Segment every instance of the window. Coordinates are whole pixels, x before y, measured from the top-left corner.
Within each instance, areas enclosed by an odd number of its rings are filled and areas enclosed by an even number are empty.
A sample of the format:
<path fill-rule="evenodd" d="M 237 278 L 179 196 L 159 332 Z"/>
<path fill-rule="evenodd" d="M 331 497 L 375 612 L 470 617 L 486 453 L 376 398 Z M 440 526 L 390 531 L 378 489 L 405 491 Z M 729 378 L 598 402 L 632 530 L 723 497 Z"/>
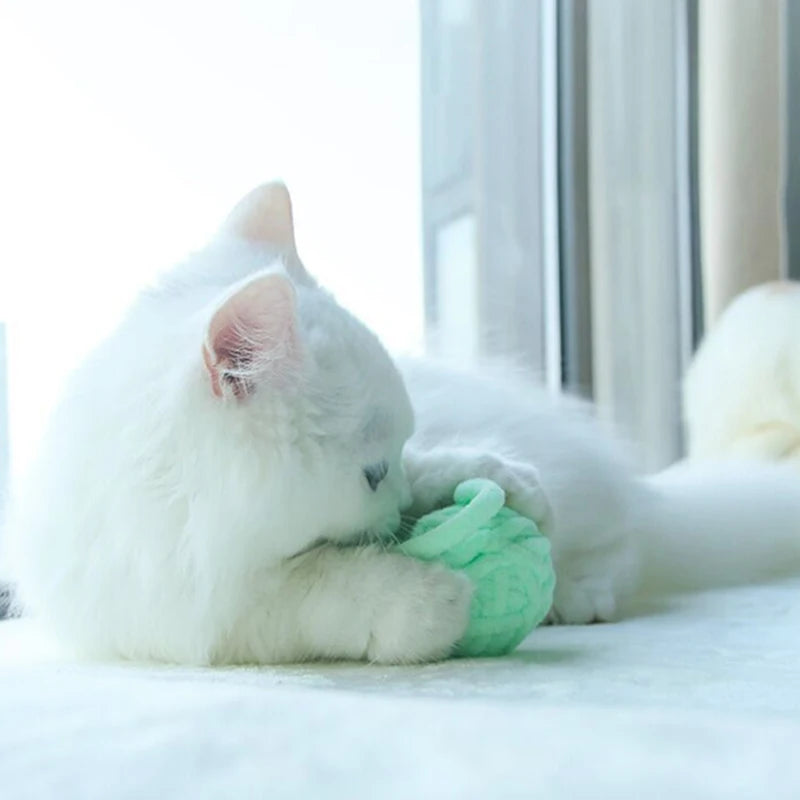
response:
<path fill-rule="evenodd" d="M 555 3 L 506 0 L 491 4 L 459 0 L 422 3 L 424 232 L 426 261 L 427 321 L 432 345 L 447 357 L 464 357 L 464 341 L 475 338 L 472 356 L 511 356 L 529 369 L 549 377 L 554 386 L 560 382 L 557 290 L 555 132 L 556 116 Z M 461 302 L 446 291 L 453 292 L 453 255 L 447 246 L 456 231 L 463 238 L 469 230 L 475 255 L 463 258 L 464 268 L 457 290 L 473 307 L 469 316 L 453 314 L 453 307 Z"/>
<path fill-rule="evenodd" d="M 27 467 L 50 408 L 65 375 L 113 324 L 139 288 L 191 247 L 203 241 L 240 195 L 262 180 L 283 178 L 294 194 L 299 249 L 310 270 L 395 350 L 412 350 L 420 346 L 423 325 L 420 259 L 419 10 L 415 3 L 375 3 L 370 0 L 276 0 L 205 4 L 147 1 L 125 4 L 80 0 L 66 5 L 51 0 L 34 4 L 5 4 L 0 15 L 0 61 L 4 114 L 0 138 L 0 212 L 4 222 L 0 250 L 0 319 L 6 330 L 11 471 L 16 476 Z"/>
<path fill-rule="evenodd" d="M 689 236 L 690 188 L 687 178 L 689 157 L 687 7 L 682 1 L 665 4 L 503 1 L 493 4 L 442 1 L 423 4 L 423 76 L 424 226 L 428 325 L 435 345 L 447 356 L 509 356 L 544 378 L 554 390 L 563 386 L 598 399 L 602 414 L 643 444 L 642 462 L 651 467 L 670 462 L 680 453 L 679 378 L 690 352 L 691 257 Z M 463 254 L 465 236 L 472 236 L 475 256 Z M 454 279 L 454 257 L 461 260 L 459 280 Z M 452 250 L 455 231 L 461 240 L 456 256 Z"/>
<path fill-rule="evenodd" d="M 557 389 L 561 387 L 595 399 L 599 414 L 637 445 L 640 466 L 657 470 L 682 454 L 681 378 L 703 329 L 735 294 L 752 284 L 781 275 L 785 231 L 790 249 L 796 232 L 783 221 L 796 204 L 794 136 L 781 134 L 784 118 L 790 135 L 796 124 L 794 84 L 796 14 L 775 0 L 759 0 L 732 11 L 726 4 L 679 0 L 651 4 L 633 0 L 562 0 L 558 2 L 435 0 L 422 3 L 423 191 L 426 317 L 434 348 L 463 359 L 510 355 Z M 475 255 L 462 254 L 468 230 Z M 461 283 L 454 278 L 455 257 L 462 261 Z M 786 165 L 781 165 L 781 138 L 787 140 Z M 460 237 L 459 256 L 453 248 L 454 232 Z M 465 302 L 471 313 L 454 313 Z M 780 60 L 784 38 L 787 61 Z"/>

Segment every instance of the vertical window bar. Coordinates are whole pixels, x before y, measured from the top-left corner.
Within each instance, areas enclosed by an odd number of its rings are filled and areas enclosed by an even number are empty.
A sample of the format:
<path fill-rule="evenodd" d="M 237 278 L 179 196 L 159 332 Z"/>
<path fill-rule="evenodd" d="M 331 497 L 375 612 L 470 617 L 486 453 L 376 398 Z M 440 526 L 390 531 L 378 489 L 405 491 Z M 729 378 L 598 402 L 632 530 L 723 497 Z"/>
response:
<path fill-rule="evenodd" d="M 563 386 L 571 392 L 590 398 L 593 392 L 591 332 L 592 328 L 590 250 L 587 123 L 588 93 L 587 53 L 587 0 L 562 0 L 557 5 L 558 155 L 559 249 L 561 342 Z"/>
<path fill-rule="evenodd" d="M 800 3 L 793 0 L 783 3 L 783 34 L 784 38 L 783 71 L 784 130 L 783 134 L 784 162 L 784 207 L 788 276 L 796 280 L 800 280 Z"/>
<path fill-rule="evenodd" d="M 699 170 L 699 120 L 698 25 L 698 0 L 687 0 L 686 4 L 688 121 L 688 167 L 689 185 L 688 196 L 690 220 L 689 224 L 691 273 L 691 282 L 692 352 L 696 349 L 704 333 L 704 318 L 702 264 Z"/>
<path fill-rule="evenodd" d="M 557 13 L 556 0 L 542 0 L 540 36 L 541 68 L 541 154 L 542 162 L 541 166 L 542 240 L 544 337 L 545 341 L 545 371 L 548 388 L 554 393 L 560 391 L 563 380 L 561 334 L 561 310 L 560 303 L 561 285 L 559 269 L 558 138 L 558 108 Z"/>

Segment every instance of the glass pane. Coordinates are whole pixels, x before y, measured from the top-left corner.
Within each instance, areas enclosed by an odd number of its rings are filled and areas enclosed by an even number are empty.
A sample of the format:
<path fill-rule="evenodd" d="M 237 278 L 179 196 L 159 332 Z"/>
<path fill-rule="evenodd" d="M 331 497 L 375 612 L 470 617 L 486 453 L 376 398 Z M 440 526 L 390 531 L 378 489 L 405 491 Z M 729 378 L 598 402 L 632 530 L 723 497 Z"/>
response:
<path fill-rule="evenodd" d="M 437 263 L 438 307 L 437 314 L 438 322 L 434 344 L 438 354 L 463 364 L 472 362 L 479 356 L 480 324 L 478 298 L 479 285 L 476 243 L 475 215 L 469 214 L 453 221 L 442 228 L 437 235 Z"/>

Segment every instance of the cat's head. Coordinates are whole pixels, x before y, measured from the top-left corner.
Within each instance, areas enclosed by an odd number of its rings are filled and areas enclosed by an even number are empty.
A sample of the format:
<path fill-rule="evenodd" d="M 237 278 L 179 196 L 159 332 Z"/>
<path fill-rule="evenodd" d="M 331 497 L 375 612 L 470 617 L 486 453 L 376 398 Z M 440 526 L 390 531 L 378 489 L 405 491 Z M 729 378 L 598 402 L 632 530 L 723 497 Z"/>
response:
<path fill-rule="evenodd" d="M 399 510 L 410 500 L 401 464 L 401 451 L 414 426 L 411 406 L 398 370 L 374 334 L 342 307 L 308 275 L 296 252 L 289 195 L 281 184 L 268 184 L 254 191 L 240 202 L 223 227 L 212 261 L 226 261 L 222 268 L 235 278 L 204 310 L 204 335 L 196 350 L 198 383 L 203 405 L 219 438 L 225 438 L 228 458 L 250 498 L 231 488 L 231 502 L 258 506 L 270 520 L 289 519 L 286 550 L 297 551 L 320 539 L 347 541 L 366 533 L 384 535 L 399 523 Z"/>

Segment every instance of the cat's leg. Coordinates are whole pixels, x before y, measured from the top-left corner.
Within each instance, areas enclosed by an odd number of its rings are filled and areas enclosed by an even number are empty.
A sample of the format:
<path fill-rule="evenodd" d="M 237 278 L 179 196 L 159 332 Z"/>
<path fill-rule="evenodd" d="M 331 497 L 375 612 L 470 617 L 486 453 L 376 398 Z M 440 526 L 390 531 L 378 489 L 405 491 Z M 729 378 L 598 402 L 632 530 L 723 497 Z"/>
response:
<path fill-rule="evenodd" d="M 538 472 L 532 464 L 465 446 L 436 446 L 427 451 L 407 447 L 405 465 L 413 496 L 412 515 L 417 516 L 452 502 L 452 493 L 458 483 L 470 477 L 485 477 L 494 480 L 506 491 L 509 507 L 533 519 L 550 540 L 557 579 L 553 607 L 548 618 L 550 622 L 577 624 L 612 620 L 619 615 L 620 608 L 632 593 L 638 576 L 638 555 L 634 549 L 628 529 L 626 490 L 611 468 L 593 479 L 576 481 L 576 487 L 564 489 L 551 501 L 558 507 L 556 512 L 539 482 Z"/>
<path fill-rule="evenodd" d="M 551 550 L 557 578 L 553 607 L 548 618 L 550 622 L 577 624 L 611 621 L 620 617 L 634 594 L 639 582 L 641 557 L 631 513 L 641 502 L 636 486 L 623 474 L 610 468 L 602 474 L 592 469 L 592 480 L 577 479 L 556 492 L 554 499 L 556 523 L 550 536 Z"/>
<path fill-rule="evenodd" d="M 552 516 L 549 501 L 539 482 L 538 472 L 533 465 L 469 446 L 452 446 L 442 445 L 426 450 L 409 445 L 404 454 L 404 467 L 411 487 L 412 503 L 409 514 L 416 517 L 452 503 L 453 491 L 460 482 L 472 478 L 479 477 L 491 479 L 505 490 L 507 506 L 535 521 L 545 533 L 549 530 Z"/>
<path fill-rule="evenodd" d="M 268 663 L 323 659 L 367 660 L 379 663 L 415 663 L 437 660 L 447 656 L 466 630 L 472 586 L 463 575 L 401 555 L 383 552 L 378 547 L 350 548 L 323 546 L 289 560 L 282 569 L 274 589 L 238 625 L 231 640 L 234 660 Z"/>

